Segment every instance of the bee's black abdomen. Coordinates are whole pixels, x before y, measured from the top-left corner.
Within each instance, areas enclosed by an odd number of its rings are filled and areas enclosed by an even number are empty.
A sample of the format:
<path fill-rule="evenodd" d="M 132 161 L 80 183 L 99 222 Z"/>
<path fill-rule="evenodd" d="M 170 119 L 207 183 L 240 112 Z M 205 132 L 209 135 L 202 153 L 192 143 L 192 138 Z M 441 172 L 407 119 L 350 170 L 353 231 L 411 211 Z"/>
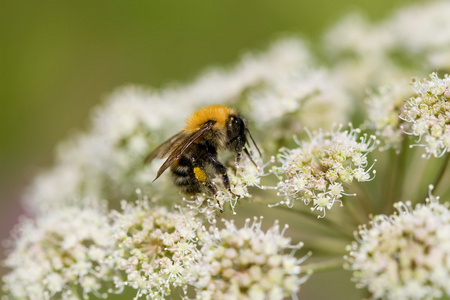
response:
<path fill-rule="evenodd" d="M 178 177 L 185 177 L 189 176 L 191 172 L 189 172 L 189 167 L 182 167 L 178 166 L 172 169 L 173 176 L 174 175 Z"/>
<path fill-rule="evenodd" d="M 181 189 L 183 193 L 191 194 L 200 193 L 201 191 L 201 187 L 199 183 L 194 179 L 196 178 L 188 177 L 175 177 L 174 179 L 174 183 Z"/>
<path fill-rule="evenodd" d="M 174 183 L 181 189 L 183 193 L 192 194 L 201 193 L 201 186 L 195 177 L 193 170 L 193 165 L 189 157 L 183 155 L 179 160 L 176 165 L 172 166 L 171 171 L 173 178 Z"/>

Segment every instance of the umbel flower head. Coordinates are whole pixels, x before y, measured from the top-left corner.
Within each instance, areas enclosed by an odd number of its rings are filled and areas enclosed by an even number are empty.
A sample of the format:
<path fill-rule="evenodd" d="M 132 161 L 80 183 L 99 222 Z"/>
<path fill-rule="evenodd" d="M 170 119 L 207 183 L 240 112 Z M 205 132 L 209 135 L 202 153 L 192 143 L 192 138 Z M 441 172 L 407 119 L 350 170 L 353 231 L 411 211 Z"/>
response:
<path fill-rule="evenodd" d="M 111 235 L 108 219 L 105 207 L 98 205 L 87 205 L 83 207 L 66 207 L 42 215 L 35 220 L 25 219 L 18 226 L 12 251 L 6 259 L 5 265 L 13 270 L 3 277 L 5 291 L 15 299 L 75 299 L 86 298 L 92 295 L 105 298 L 113 286 L 112 283 L 115 277 L 115 269 L 106 259 L 107 255 L 111 253 L 114 242 Z"/>
<path fill-rule="evenodd" d="M 295 200 L 299 199 L 308 204 L 313 201 L 312 210 L 322 211 L 325 216 L 325 210 L 330 208 L 344 195 L 344 184 L 348 184 L 355 180 L 361 182 L 371 180 L 370 172 L 374 164 L 369 165 L 367 154 L 375 149 L 377 142 L 375 136 L 369 136 L 365 134 L 359 137 L 361 130 L 352 128 L 343 132 L 340 126 L 337 130 L 325 133 L 321 131 L 313 133 L 310 137 L 310 141 L 297 141 L 299 147 L 292 149 L 283 148 L 278 160 L 282 163 L 281 167 L 273 168 L 280 180 L 278 184 L 278 194 L 286 199 L 279 204 L 293 205 Z"/>
<path fill-rule="evenodd" d="M 386 19 L 376 23 L 371 23 L 363 13 L 352 13 L 330 28 L 324 37 L 324 48 L 328 58 L 333 60 L 334 64 L 332 69 L 341 85 L 354 92 L 362 92 L 369 88 L 386 85 L 397 81 L 402 78 L 409 78 L 416 74 L 435 69 L 446 70 L 450 67 L 450 21 L 448 17 L 450 1 L 434 1 L 418 2 L 398 10 Z"/>
<path fill-rule="evenodd" d="M 400 81 L 396 83 L 383 86 L 370 93 L 366 101 L 368 119 L 366 125 L 368 128 L 375 129 L 377 136 L 382 143 L 380 150 L 384 150 L 389 148 L 393 148 L 398 152 L 400 152 L 402 142 L 405 134 L 402 128 L 403 122 L 399 117 L 400 114 L 407 99 L 413 95 L 411 88 L 406 81 Z"/>
<path fill-rule="evenodd" d="M 416 81 L 412 83 L 412 87 L 417 94 L 410 98 L 405 105 L 403 119 L 407 122 L 411 122 L 411 134 L 419 137 L 420 146 L 424 146 L 428 157 L 432 155 L 439 157 L 449 151 L 450 147 L 450 78 L 447 73 L 441 80 L 436 73 L 432 73 L 429 80 Z"/>
<path fill-rule="evenodd" d="M 410 202 L 403 203 L 399 202 L 394 205 L 399 212 L 390 216 L 381 215 L 375 216 L 368 226 L 361 226 L 356 237 L 357 241 L 348 246 L 349 254 L 346 258 L 348 262 L 347 267 L 353 271 L 353 279 L 359 288 L 366 287 L 375 299 L 436 299 L 445 295 L 450 296 L 450 212 L 447 206 L 438 203 L 438 199 L 430 195 L 426 204 L 419 204 L 413 209 Z"/>
<path fill-rule="evenodd" d="M 249 95 L 249 103 L 252 108 L 249 112 L 251 119 L 255 120 L 255 126 L 265 129 L 271 128 L 273 130 L 276 125 L 283 123 L 283 131 L 288 130 L 287 125 L 291 124 L 293 130 L 298 129 L 298 123 L 307 124 L 309 128 L 329 128 L 335 123 L 347 122 L 351 103 L 349 95 L 343 92 L 330 77 L 329 72 L 323 69 L 318 70 L 315 68 L 298 68 L 300 69 L 279 76 L 278 80 L 262 88 L 253 90 Z M 280 138 L 272 132 L 270 139 Z M 287 133 L 280 132 L 279 134 L 285 137 Z"/>
<path fill-rule="evenodd" d="M 291 239 L 283 236 L 286 226 L 282 231 L 277 221 L 266 233 L 261 228 L 261 219 L 255 218 L 253 222 L 247 219 L 244 228 L 238 229 L 233 222 L 224 220 L 226 228 L 220 229 L 214 226 L 210 227 L 209 237 L 203 239 L 203 245 L 201 249 L 201 258 L 197 266 L 198 278 L 195 285 L 198 299 L 282 299 L 291 295 L 295 297 L 302 283 L 308 278 L 300 275 L 301 268 L 300 264 L 306 257 L 299 259 L 294 257 L 295 250 L 301 248 L 303 244 L 291 245 Z"/>
<path fill-rule="evenodd" d="M 202 229 L 200 221 L 189 212 L 185 214 L 175 211 L 169 212 L 167 208 L 159 206 L 151 205 L 145 200 L 140 200 L 135 205 L 122 201 L 122 212 L 115 212 L 113 216 L 115 223 L 113 228 L 115 241 L 117 249 L 111 257 L 118 269 L 125 272 L 125 279 L 116 282 L 119 288 L 130 286 L 138 291 L 135 299 L 142 297 L 148 299 L 163 299 L 176 287 L 181 287 L 185 290 L 188 284 L 193 282 L 192 269 L 198 259 L 197 241 Z"/>

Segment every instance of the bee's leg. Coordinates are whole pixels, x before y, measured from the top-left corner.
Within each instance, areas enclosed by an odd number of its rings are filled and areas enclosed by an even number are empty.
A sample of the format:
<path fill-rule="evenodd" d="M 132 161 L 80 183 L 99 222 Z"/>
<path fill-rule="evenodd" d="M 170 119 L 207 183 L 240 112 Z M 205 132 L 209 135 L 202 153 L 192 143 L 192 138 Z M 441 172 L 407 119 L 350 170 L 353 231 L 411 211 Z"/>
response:
<path fill-rule="evenodd" d="M 217 190 L 217 189 L 214 184 L 210 181 L 204 181 L 206 182 L 202 182 L 202 183 L 206 188 L 212 195 L 216 195 L 218 191 Z"/>
<path fill-rule="evenodd" d="M 206 174 L 204 170 L 198 166 L 193 169 L 195 177 L 199 183 L 205 187 L 212 195 L 216 195 L 217 193 L 217 189 L 213 183 L 208 179 Z M 220 208 L 220 204 L 219 201 L 217 201 L 219 206 Z M 221 212 L 223 212 L 222 210 L 221 208 Z"/>
<path fill-rule="evenodd" d="M 240 168 L 239 167 L 239 163 L 241 159 L 242 155 L 241 152 L 237 152 L 236 156 L 236 160 L 235 161 L 236 167 Z"/>
<path fill-rule="evenodd" d="M 217 195 L 217 189 L 214 184 L 210 181 L 204 181 L 206 182 L 202 183 L 211 193 L 213 195 Z M 223 210 L 221 205 L 218 199 L 216 198 L 217 203 L 221 213 L 223 213 Z"/>
<path fill-rule="evenodd" d="M 210 157 L 210 159 L 211 163 L 215 170 L 218 174 L 222 175 L 222 181 L 226 189 L 234 196 L 238 198 L 240 198 L 240 196 L 235 194 L 231 191 L 231 187 L 229 178 L 227 174 L 227 170 L 225 166 L 221 163 L 214 157 Z"/>
<path fill-rule="evenodd" d="M 239 167 L 239 163 L 241 159 L 242 155 L 242 151 L 244 147 L 245 143 L 239 136 L 236 140 L 235 149 L 236 155 L 236 159 L 235 161 L 236 167 Z"/>

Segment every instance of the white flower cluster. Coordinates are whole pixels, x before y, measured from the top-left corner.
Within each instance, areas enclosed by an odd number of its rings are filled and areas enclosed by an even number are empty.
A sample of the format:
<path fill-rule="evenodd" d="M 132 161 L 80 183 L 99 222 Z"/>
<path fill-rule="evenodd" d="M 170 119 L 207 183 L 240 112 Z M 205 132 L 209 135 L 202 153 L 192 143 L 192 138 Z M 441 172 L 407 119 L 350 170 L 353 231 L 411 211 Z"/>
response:
<path fill-rule="evenodd" d="M 291 239 L 283 236 L 286 226 L 282 231 L 277 221 L 266 233 L 261 228 L 261 219 L 256 219 L 252 223 L 248 218 L 244 228 L 237 229 L 233 222 L 225 221 L 225 228 L 210 227 L 210 238 L 203 240 L 202 255 L 197 267 L 199 277 L 195 285 L 197 289 L 197 299 L 251 299 L 255 300 L 264 299 L 282 299 L 296 294 L 307 276 L 301 276 L 301 270 L 300 263 L 306 258 L 298 259 L 293 256 L 295 250 L 301 248 L 302 244 L 290 245 Z M 288 250 L 291 254 L 284 254 Z"/>
<path fill-rule="evenodd" d="M 119 270 L 125 271 L 126 279 L 115 282 L 118 288 L 129 286 L 137 290 L 136 300 L 143 296 L 147 299 L 163 299 L 170 294 L 175 287 L 181 287 L 185 292 L 188 285 L 194 281 L 192 270 L 200 255 L 197 249 L 197 243 L 203 229 L 199 220 L 189 213 L 184 214 L 180 212 L 170 212 L 164 207 L 150 206 L 148 201 L 140 201 L 135 205 L 122 201 L 122 212 L 115 212 L 113 216 L 114 221 L 113 228 L 116 249 L 112 255 L 112 259 Z"/>
<path fill-rule="evenodd" d="M 59 206 L 76 202 L 82 197 L 88 196 L 94 198 L 118 199 L 130 197 L 135 189 L 151 182 L 153 173 L 150 168 L 155 166 L 146 166 L 143 162 L 144 158 L 160 138 L 162 123 L 167 112 L 171 111 L 169 104 L 164 102 L 156 96 L 154 92 L 136 87 L 126 87 L 112 95 L 106 105 L 96 109 L 90 131 L 70 139 L 58 147 L 57 163 L 53 169 L 39 176 L 29 190 L 25 201 L 36 211 L 44 211 L 55 206 Z"/>
<path fill-rule="evenodd" d="M 283 149 L 278 158 L 282 165 L 273 169 L 280 179 L 278 186 L 278 194 L 286 199 L 279 204 L 293 205 L 295 200 L 300 199 L 307 205 L 313 200 L 312 210 L 316 210 L 326 213 L 326 209 L 331 209 L 336 202 L 344 195 L 344 185 L 355 181 L 364 182 L 372 179 L 370 173 L 374 164 L 369 165 L 367 157 L 368 153 L 374 150 L 377 144 L 376 136 L 361 135 L 361 130 L 352 128 L 343 132 L 340 126 L 337 130 L 326 133 L 319 131 L 310 136 L 310 141 L 297 142 L 300 147 L 292 149 Z"/>
<path fill-rule="evenodd" d="M 445 1 L 434 1 L 419 3 L 404 8 L 398 11 L 391 19 L 386 21 L 386 31 L 390 32 L 392 36 L 392 42 L 391 51 L 395 53 L 400 53 L 404 56 L 410 55 L 412 63 L 415 59 L 420 64 L 421 61 L 425 61 L 425 65 L 432 69 L 448 69 L 450 66 L 450 21 L 447 14 L 450 10 L 450 2 Z"/>
<path fill-rule="evenodd" d="M 424 146 L 428 157 L 432 155 L 439 157 L 449 151 L 450 147 L 450 76 L 446 74 L 441 80 L 436 73 L 432 73 L 429 80 L 416 81 L 411 84 L 416 94 L 415 96 L 410 98 L 405 105 L 402 119 L 411 124 L 412 135 L 419 137 L 419 142 L 423 140 L 421 145 Z"/>
<path fill-rule="evenodd" d="M 272 163 L 273 161 L 263 164 L 262 157 L 254 155 L 252 158 L 255 164 L 246 156 L 241 159 L 237 167 L 237 169 L 234 173 L 230 174 L 230 182 L 232 185 L 232 192 L 240 197 L 251 197 L 251 195 L 248 191 L 248 187 L 255 187 L 264 188 L 261 184 L 261 177 L 268 175 L 264 171 L 268 164 Z"/>
<path fill-rule="evenodd" d="M 392 37 L 389 31 L 385 31 L 383 24 L 372 25 L 362 16 L 358 14 L 352 14 L 343 19 L 342 21 L 334 25 L 324 37 L 323 47 L 332 64 L 330 71 L 331 76 L 335 78 L 337 85 L 344 89 L 349 91 L 356 99 L 362 97 L 367 89 L 385 85 L 413 75 L 413 73 L 395 63 L 386 50 L 391 41 Z"/>
<path fill-rule="evenodd" d="M 305 68 L 291 73 L 287 73 L 280 77 L 270 85 L 264 88 L 256 90 L 249 94 L 250 104 L 252 108 L 250 115 L 253 119 L 258 121 L 254 125 L 263 128 L 273 128 L 275 124 L 283 123 L 283 125 L 290 124 L 293 130 L 298 130 L 298 128 L 307 124 L 309 128 L 330 128 L 333 123 L 340 123 L 348 121 L 350 102 L 349 96 L 338 87 L 328 73 L 324 70 L 317 71 L 316 69 Z M 286 136 L 286 126 L 283 126 L 283 132 L 279 132 L 279 137 L 272 132 L 269 138 L 274 139 Z"/>
<path fill-rule="evenodd" d="M 115 269 L 106 259 L 114 244 L 105 207 L 81 207 L 69 207 L 43 215 L 35 220 L 26 219 L 18 226 L 12 251 L 5 261 L 5 266 L 13 270 L 3 277 L 5 291 L 15 299 L 81 299 L 92 295 L 105 298 L 112 291 L 114 279 L 116 275 Z"/>
<path fill-rule="evenodd" d="M 410 98 L 413 94 L 410 85 L 403 81 L 401 81 L 394 84 L 383 86 L 375 91 L 371 92 L 366 100 L 367 106 L 366 112 L 367 111 L 368 118 L 366 125 L 368 128 L 375 129 L 377 137 L 383 143 L 381 150 L 392 148 L 399 152 L 404 136 L 404 132 L 402 128 L 404 124 L 400 118 L 401 111 L 408 98 Z"/>
<path fill-rule="evenodd" d="M 407 6 L 402 8 L 385 20 L 372 24 L 361 14 L 353 14 L 334 25 L 324 37 L 323 44 L 327 56 L 333 63 L 332 71 L 340 85 L 354 92 L 362 92 L 366 89 L 389 84 L 403 78 L 409 78 L 423 72 L 429 73 L 429 69 L 448 69 L 450 65 L 450 22 L 448 16 L 450 9 L 450 2 L 445 1 L 427 1 Z"/>
<path fill-rule="evenodd" d="M 348 247 L 349 253 L 347 260 L 349 269 L 353 270 L 353 279 L 359 288 L 367 287 L 374 299 L 437 299 L 450 294 L 450 212 L 447 206 L 438 203 L 438 199 L 431 196 L 426 205 L 418 204 L 413 210 L 409 202 L 404 203 L 400 202 L 395 205 L 399 213 L 389 216 L 379 215 L 374 217 L 369 228 L 365 225 L 360 228 L 356 237 L 357 241 Z"/>

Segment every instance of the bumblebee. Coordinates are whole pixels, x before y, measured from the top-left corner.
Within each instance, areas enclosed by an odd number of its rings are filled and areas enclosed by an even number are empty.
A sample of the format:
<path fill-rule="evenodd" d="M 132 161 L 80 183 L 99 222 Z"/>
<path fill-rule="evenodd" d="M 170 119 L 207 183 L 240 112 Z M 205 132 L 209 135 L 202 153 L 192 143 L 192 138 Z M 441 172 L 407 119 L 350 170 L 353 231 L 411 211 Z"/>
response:
<path fill-rule="evenodd" d="M 216 175 L 220 175 L 224 186 L 231 194 L 230 183 L 226 168 L 218 159 L 218 151 L 228 150 L 236 154 L 236 165 L 240 161 L 242 153 L 246 154 L 254 165 L 256 166 L 246 146 L 248 134 L 260 155 L 260 151 L 253 139 L 247 127 L 246 120 L 242 118 L 236 110 L 223 105 L 212 105 L 200 109 L 187 119 L 184 129 L 170 138 L 158 147 L 145 158 L 145 164 L 156 158 L 167 158 L 158 171 L 156 177 L 153 182 L 157 179 L 170 167 L 174 183 L 186 194 L 194 194 L 205 192 L 216 195 L 217 189 L 212 180 Z"/>

